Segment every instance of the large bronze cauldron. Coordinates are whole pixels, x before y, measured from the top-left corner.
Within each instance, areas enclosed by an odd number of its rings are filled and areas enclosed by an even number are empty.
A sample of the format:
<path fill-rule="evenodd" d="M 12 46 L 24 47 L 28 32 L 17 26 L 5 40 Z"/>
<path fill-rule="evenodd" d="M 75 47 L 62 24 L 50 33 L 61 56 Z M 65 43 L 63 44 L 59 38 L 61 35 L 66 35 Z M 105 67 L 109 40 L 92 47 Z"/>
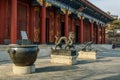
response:
<path fill-rule="evenodd" d="M 37 56 L 37 54 L 39 50 L 38 46 L 34 45 L 10 45 L 10 49 L 9 47 L 8 52 L 13 62 L 16 66 L 29 66 L 33 65 L 36 60 Z"/>

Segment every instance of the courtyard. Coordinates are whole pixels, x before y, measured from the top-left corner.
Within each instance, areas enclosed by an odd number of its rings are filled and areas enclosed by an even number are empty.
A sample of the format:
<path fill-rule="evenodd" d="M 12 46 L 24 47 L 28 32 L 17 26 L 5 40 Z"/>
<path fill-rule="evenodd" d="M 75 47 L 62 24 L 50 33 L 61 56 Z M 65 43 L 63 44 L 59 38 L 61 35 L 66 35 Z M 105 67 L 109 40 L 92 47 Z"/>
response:
<path fill-rule="evenodd" d="M 54 64 L 50 63 L 50 58 L 49 56 L 43 57 L 38 58 L 35 63 L 36 67 L 36 72 L 31 74 L 23 75 L 14 75 L 12 72 L 12 64 L 11 60 L 1 61 L 0 64 L 0 80 L 120 80 L 120 55 L 119 51 L 110 49 L 108 50 L 104 50 L 106 49 L 99 51 L 97 51 L 97 59 L 95 60 L 83 60 L 77 59 L 77 64 L 75 65 L 70 66 L 58 64 Z"/>

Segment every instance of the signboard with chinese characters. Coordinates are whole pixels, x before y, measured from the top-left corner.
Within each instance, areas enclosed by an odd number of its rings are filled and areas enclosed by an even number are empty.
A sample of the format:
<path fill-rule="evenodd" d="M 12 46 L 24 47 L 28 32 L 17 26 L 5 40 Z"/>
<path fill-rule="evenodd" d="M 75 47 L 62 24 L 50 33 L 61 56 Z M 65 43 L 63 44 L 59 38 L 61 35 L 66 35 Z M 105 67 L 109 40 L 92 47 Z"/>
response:
<path fill-rule="evenodd" d="M 21 31 L 21 35 L 22 39 L 28 39 L 26 32 L 27 31 Z"/>

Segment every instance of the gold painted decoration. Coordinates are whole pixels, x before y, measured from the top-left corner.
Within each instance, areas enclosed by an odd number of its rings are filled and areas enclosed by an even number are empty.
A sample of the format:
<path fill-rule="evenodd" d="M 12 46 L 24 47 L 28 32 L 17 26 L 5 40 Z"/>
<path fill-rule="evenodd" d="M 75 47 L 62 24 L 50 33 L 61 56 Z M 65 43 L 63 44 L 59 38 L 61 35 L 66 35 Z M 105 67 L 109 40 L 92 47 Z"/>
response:
<path fill-rule="evenodd" d="M 49 31 L 49 42 L 54 42 L 54 13 L 52 12 L 49 13 L 50 18 L 50 22 Z"/>
<path fill-rule="evenodd" d="M 68 14 L 71 14 L 73 12 L 69 11 L 68 10 Z"/>
<path fill-rule="evenodd" d="M 82 18 L 84 21 L 85 17 L 84 17 L 79 14 L 77 14 L 77 16 L 80 20 Z"/>
<path fill-rule="evenodd" d="M 39 11 L 39 7 L 35 7 L 34 10 L 35 11 Z"/>
<path fill-rule="evenodd" d="M 39 42 L 39 36 L 40 32 L 38 28 L 34 28 L 34 42 Z"/>
<path fill-rule="evenodd" d="M 46 7 L 51 7 L 53 5 L 50 3 L 46 2 Z"/>
<path fill-rule="evenodd" d="M 54 32 L 52 28 L 49 33 L 50 34 L 49 41 L 50 42 L 54 42 Z"/>
<path fill-rule="evenodd" d="M 86 18 L 82 16 L 83 21 L 84 19 Z"/>
<path fill-rule="evenodd" d="M 43 5 L 43 0 L 38 0 L 36 1 L 40 3 L 39 4 Z"/>
<path fill-rule="evenodd" d="M 72 19 L 72 27 L 71 29 L 74 33 L 75 23 L 75 19 Z"/>
<path fill-rule="evenodd" d="M 81 19 L 81 15 L 77 14 L 77 16 L 80 20 Z"/>
<path fill-rule="evenodd" d="M 101 23 L 97 22 L 95 23 L 98 25 Z"/>
<path fill-rule="evenodd" d="M 57 29 L 56 36 L 60 36 L 59 37 L 61 36 L 59 29 L 58 31 Z"/>
<path fill-rule="evenodd" d="M 65 14 L 66 13 L 66 9 L 62 8 L 61 7 L 61 11 Z"/>
<path fill-rule="evenodd" d="M 94 23 L 94 20 L 93 19 L 89 19 L 90 23 Z"/>
<path fill-rule="evenodd" d="M 61 11 L 65 14 L 66 14 L 66 9 L 62 8 L 61 7 Z M 68 15 L 72 13 L 69 9 L 68 11 Z"/>

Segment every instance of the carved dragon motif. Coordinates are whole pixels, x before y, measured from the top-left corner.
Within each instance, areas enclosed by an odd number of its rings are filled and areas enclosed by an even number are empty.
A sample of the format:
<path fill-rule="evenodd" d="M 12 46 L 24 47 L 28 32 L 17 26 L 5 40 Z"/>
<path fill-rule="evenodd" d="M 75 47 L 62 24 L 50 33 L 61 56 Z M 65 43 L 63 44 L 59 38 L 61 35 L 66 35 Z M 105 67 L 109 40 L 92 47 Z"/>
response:
<path fill-rule="evenodd" d="M 94 43 L 91 41 L 89 43 L 88 41 L 85 45 L 84 43 L 85 46 L 80 50 L 87 51 L 91 51 L 92 49 L 91 45 Z"/>
<path fill-rule="evenodd" d="M 83 48 L 80 50 L 87 51 L 92 51 L 92 45 L 94 42 L 94 37 L 92 37 L 92 41 L 85 43 Z"/>
<path fill-rule="evenodd" d="M 74 48 L 73 42 L 74 43 L 75 36 L 73 32 L 69 32 L 69 34 L 68 38 L 64 36 L 60 37 L 59 36 L 55 36 L 56 40 L 55 41 L 55 50 L 58 46 L 60 48 L 64 48 L 61 46 L 63 46 L 65 42 L 65 45 L 64 49 L 70 48 L 68 49 L 73 48 Z"/>

